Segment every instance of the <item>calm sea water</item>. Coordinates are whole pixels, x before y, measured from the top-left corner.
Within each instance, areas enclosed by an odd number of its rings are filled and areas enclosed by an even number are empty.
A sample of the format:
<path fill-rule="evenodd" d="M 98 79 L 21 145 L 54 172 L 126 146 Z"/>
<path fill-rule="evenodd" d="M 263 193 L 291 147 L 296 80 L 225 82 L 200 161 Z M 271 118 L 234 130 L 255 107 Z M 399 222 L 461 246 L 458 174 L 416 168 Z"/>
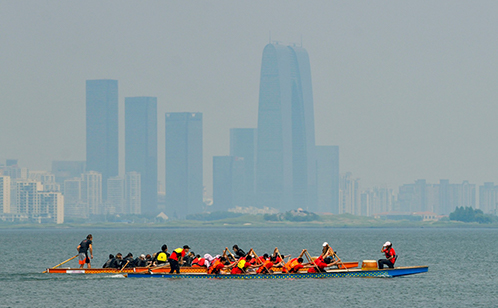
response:
<path fill-rule="evenodd" d="M 498 229 L 316 229 L 312 228 L 296 229 L 166 229 L 53 229 L 31 230 L 0 230 L 0 307 L 63 307 L 76 306 L 105 307 L 161 307 L 175 305 L 197 307 L 300 307 L 308 306 L 337 307 L 498 307 L 498 278 L 497 274 L 498 246 Z M 253 247 L 257 253 L 271 253 L 277 245 L 284 254 L 296 255 L 305 247 L 314 255 L 319 255 L 323 241 L 328 241 L 344 261 L 357 261 L 381 258 L 380 248 L 386 240 L 390 240 L 399 256 L 397 266 L 429 265 L 429 273 L 395 278 L 359 278 L 255 281 L 211 280 L 126 279 L 119 275 L 61 275 L 40 273 L 47 268 L 57 264 L 76 254 L 76 247 L 90 232 L 94 237 L 94 267 L 100 267 L 106 260 L 109 253 L 132 253 L 136 255 L 157 252 L 165 242 L 172 249 L 188 244 L 194 252 L 216 254 L 236 243 L 246 251 Z M 77 268 L 77 261 L 73 260 L 65 264 Z"/>

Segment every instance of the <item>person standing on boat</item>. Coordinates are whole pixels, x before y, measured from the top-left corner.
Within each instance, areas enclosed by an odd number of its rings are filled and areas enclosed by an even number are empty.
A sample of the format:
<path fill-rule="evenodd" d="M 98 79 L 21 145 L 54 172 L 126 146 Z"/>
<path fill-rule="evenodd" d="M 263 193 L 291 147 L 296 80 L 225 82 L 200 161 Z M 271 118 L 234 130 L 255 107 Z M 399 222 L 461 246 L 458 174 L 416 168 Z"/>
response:
<path fill-rule="evenodd" d="M 381 252 L 385 254 L 386 259 L 379 259 L 378 262 L 378 268 L 383 270 L 383 266 L 386 265 L 390 268 L 394 268 L 394 264 L 396 260 L 396 255 L 395 251 L 392 247 L 392 243 L 388 241 L 383 245 Z"/>
<path fill-rule="evenodd" d="M 178 248 L 173 251 L 168 260 L 171 268 L 169 273 L 173 273 L 176 271 L 177 274 L 181 273 L 180 272 L 180 266 L 183 262 L 183 258 L 188 252 L 190 248 L 188 245 L 184 245 L 183 248 Z"/>
<path fill-rule="evenodd" d="M 83 268 L 85 263 L 86 263 L 88 268 L 91 268 L 90 258 L 88 256 L 88 250 L 90 250 L 90 255 L 92 260 L 93 258 L 93 252 L 92 241 L 93 237 L 90 233 L 89 235 L 87 235 L 86 239 L 81 242 L 77 247 L 77 249 L 79 253 L 79 260 L 80 268 Z"/>

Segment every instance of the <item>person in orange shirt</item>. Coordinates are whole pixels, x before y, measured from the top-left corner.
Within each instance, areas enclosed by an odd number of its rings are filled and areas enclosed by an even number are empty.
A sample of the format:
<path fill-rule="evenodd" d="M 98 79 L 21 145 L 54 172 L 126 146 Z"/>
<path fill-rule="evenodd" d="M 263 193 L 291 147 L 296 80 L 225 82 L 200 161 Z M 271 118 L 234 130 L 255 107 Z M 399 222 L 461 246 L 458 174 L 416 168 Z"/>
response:
<path fill-rule="evenodd" d="M 273 267 L 276 260 L 276 258 L 272 256 L 264 260 L 260 267 L 255 271 L 259 274 L 272 274 L 271 268 Z"/>

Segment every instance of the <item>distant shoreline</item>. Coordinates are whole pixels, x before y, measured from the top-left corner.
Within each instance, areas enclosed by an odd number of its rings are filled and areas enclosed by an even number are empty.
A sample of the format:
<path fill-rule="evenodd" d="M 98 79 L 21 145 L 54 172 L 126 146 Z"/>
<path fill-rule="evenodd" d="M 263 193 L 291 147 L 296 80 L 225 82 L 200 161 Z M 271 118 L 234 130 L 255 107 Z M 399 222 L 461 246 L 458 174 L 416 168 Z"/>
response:
<path fill-rule="evenodd" d="M 498 223 L 485 224 L 473 223 L 467 223 L 455 221 L 419 221 L 397 220 L 383 220 L 370 217 L 365 217 L 349 215 L 341 215 L 321 216 L 317 221 L 305 221 L 301 222 L 289 221 L 268 221 L 264 220 L 262 215 L 244 215 L 239 217 L 212 221 L 176 220 L 167 221 L 162 223 L 137 223 L 115 222 L 72 223 L 56 224 L 12 223 L 0 222 L 0 229 L 37 229 L 54 228 L 58 229 L 97 228 L 149 228 L 153 229 L 158 228 L 498 228 Z"/>

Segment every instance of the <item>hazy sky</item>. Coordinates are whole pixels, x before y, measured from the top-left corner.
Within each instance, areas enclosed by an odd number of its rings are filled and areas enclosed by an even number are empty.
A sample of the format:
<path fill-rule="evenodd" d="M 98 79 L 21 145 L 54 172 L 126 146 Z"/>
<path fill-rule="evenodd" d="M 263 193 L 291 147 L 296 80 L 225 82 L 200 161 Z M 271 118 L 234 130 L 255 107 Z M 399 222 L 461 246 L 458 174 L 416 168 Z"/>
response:
<path fill-rule="evenodd" d="M 498 144 L 495 139 L 498 128 L 498 39 L 498 2 L 493 1 L 139 1 L 0 1 L 0 162 L 17 157 L 21 166 L 37 170 L 50 170 L 52 160 L 85 160 L 85 80 L 107 78 L 119 80 L 121 167 L 124 147 L 124 98 L 131 96 L 154 96 L 158 97 L 159 180 L 164 183 L 164 112 L 195 111 L 204 113 L 204 181 L 210 191 L 212 178 L 212 155 L 229 155 L 229 129 L 236 127 L 257 127 L 259 79 L 262 52 L 270 37 L 285 44 L 302 42 L 309 54 L 312 74 L 317 145 L 340 145 L 340 172 L 350 171 L 361 180 L 361 186 L 387 185 L 393 188 L 420 179 L 435 182 L 442 178 L 455 182 L 466 180 L 479 185 L 486 181 L 498 181 Z"/>

